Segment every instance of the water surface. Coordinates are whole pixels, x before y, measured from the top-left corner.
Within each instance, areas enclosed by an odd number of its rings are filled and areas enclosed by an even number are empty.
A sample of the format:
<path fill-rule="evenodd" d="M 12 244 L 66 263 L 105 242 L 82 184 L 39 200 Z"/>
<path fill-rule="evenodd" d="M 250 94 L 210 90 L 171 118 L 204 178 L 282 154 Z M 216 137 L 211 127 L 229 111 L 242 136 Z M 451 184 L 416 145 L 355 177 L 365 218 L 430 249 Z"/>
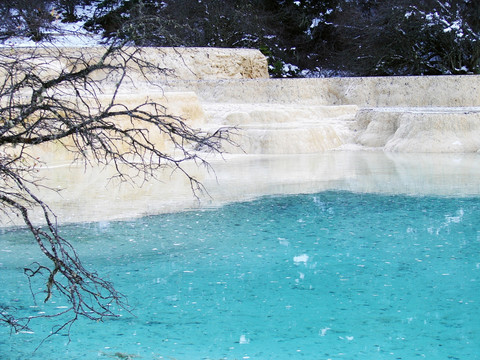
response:
<path fill-rule="evenodd" d="M 146 217 L 133 221 L 91 223 L 67 226 L 63 230 L 74 242 L 86 264 L 114 282 L 119 290 L 128 296 L 134 315 L 122 312 L 122 318 L 101 323 L 78 322 L 72 329 L 70 343 L 67 337 L 58 335 L 47 340 L 36 352 L 32 352 L 52 326 L 51 321 L 33 323 L 34 334 L 9 334 L 7 329 L 1 328 L 0 349 L 1 359 L 94 359 L 98 358 L 187 359 L 479 359 L 480 349 L 480 204 L 478 197 L 382 195 L 342 191 L 324 191 L 312 194 L 263 197 L 258 200 L 233 204 L 214 209 Z M 46 310 L 41 306 L 32 309 L 28 286 L 22 272 L 23 265 L 38 259 L 39 254 L 24 231 L 3 231 L 0 235 L 0 257 L 2 284 L 0 303 L 15 306 L 21 311 L 33 312 Z"/>

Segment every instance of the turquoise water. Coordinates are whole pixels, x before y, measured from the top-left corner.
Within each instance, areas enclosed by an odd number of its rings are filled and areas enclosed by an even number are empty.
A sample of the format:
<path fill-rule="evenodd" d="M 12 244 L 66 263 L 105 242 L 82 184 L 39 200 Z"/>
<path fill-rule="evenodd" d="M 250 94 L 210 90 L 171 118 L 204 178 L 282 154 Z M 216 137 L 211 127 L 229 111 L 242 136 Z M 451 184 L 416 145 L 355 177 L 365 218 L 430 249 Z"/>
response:
<path fill-rule="evenodd" d="M 86 264 L 114 282 L 118 290 L 128 296 L 134 315 L 122 312 L 122 318 L 101 323 L 78 322 L 71 330 L 71 339 L 60 335 L 48 339 L 36 352 L 32 353 L 53 324 L 39 321 L 33 324 L 34 333 L 10 334 L 7 328 L 0 328 L 0 359 L 301 359 L 480 359 L 480 198 L 457 198 L 390 196 L 337 192 L 325 192 L 316 194 L 264 198 L 254 201 L 229 205 L 218 209 L 153 216 L 129 222 L 94 223 L 68 226 L 63 230 L 74 242 Z M 23 231 L 0 231 L 1 304 L 14 304 L 19 311 L 34 312 L 46 310 L 41 307 L 32 307 L 27 283 L 22 272 L 23 266 L 39 258 L 38 252 Z M 63 306 L 56 302 L 48 306 Z"/>

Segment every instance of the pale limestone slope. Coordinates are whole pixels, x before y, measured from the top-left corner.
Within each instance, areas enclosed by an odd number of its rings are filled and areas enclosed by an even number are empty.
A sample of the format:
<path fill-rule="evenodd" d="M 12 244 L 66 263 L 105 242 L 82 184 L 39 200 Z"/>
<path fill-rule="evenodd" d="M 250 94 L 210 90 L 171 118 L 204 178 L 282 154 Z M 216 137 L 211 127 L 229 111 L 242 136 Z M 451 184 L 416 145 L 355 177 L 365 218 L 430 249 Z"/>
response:
<path fill-rule="evenodd" d="M 182 91 L 189 89 L 195 92 L 209 115 L 207 123 L 239 126 L 241 136 L 238 141 L 247 153 L 309 153 L 337 149 L 358 149 L 373 148 L 386 151 L 405 152 L 477 152 L 480 148 L 479 116 L 480 112 L 480 76 L 436 76 L 432 77 L 391 77 L 315 79 L 285 79 L 225 80 L 189 82 L 178 81 L 168 85 L 168 89 Z"/>
<path fill-rule="evenodd" d="M 419 194 L 480 194 L 480 164 L 478 151 L 480 147 L 480 76 L 305 79 L 267 79 L 267 63 L 258 51 L 200 49 L 186 49 L 180 63 L 177 49 L 148 50 L 150 55 L 170 54 L 168 59 L 163 58 L 164 64 L 176 68 L 177 78 L 157 77 L 156 86 L 135 80 L 124 88 L 121 95 L 128 104 L 140 104 L 148 97 L 165 105 L 169 114 L 181 116 L 194 127 L 213 132 L 220 127 L 233 126 L 238 147 L 227 146 L 224 157 L 207 157 L 213 166 L 214 172 L 187 163 L 187 169 L 205 185 L 208 192 L 195 199 L 186 180 L 177 173 L 160 173 L 161 181 L 150 181 L 137 186 L 107 182 L 113 169 L 87 168 L 71 164 L 71 157 L 53 145 L 37 151 L 36 155 L 47 164 L 38 174 L 46 177 L 46 185 L 63 191 L 58 194 L 40 189 L 42 198 L 48 202 L 64 222 L 121 219 L 182 209 L 215 206 L 231 201 L 250 199 L 262 195 L 335 190 Z M 112 84 L 104 83 L 103 87 L 106 97 Z M 159 137 L 157 145 L 168 150 Z M 36 221 L 41 221 L 41 213 L 34 215 Z M 14 222 L 1 222 L 4 226 Z"/>

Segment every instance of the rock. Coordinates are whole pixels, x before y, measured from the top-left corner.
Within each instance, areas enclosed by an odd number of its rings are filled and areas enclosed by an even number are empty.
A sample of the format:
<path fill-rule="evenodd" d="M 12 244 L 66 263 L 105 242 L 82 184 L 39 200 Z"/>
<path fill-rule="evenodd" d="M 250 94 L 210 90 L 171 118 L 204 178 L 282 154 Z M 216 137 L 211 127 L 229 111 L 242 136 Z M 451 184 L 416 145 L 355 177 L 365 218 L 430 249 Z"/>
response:
<path fill-rule="evenodd" d="M 362 146 L 371 147 L 379 147 L 385 151 L 406 152 L 447 153 L 460 153 L 477 152 L 480 148 L 480 108 L 471 108 L 431 107 L 429 108 L 389 108 L 367 109 L 360 110 L 357 114 L 355 128 L 357 135 L 355 141 Z"/>
<path fill-rule="evenodd" d="M 173 70 L 174 77 L 184 80 L 254 79 L 265 78 L 269 78 L 267 61 L 260 51 L 251 49 L 234 49 L 212 48 L 159 48 L 159 49 L 146 49 L 147 56 L 151 56 L 160 62 L 160 65 Z"/>
<path fill-rule="evenodd" d="M 143 58 L 161 68 L 165 69 L 165 72 L 156 74 L 148 73 L 149 80 L 157 82 L 168 82 L 174 79 L 189 80 L 214 80 L 237 79 L 269 79 L 267 58 L 258 50 L 252 49 L 202 48 L 161 47 L 155 48 L 141 48 Z M 42 67 L 42 76 L 54 75 L 60 73 L 64 69 L 72 66 L 73 60 L 82 59 L 90 64 L 96 62 L 106 49 L 102 47 L 93 47 L 91 48 L 18 48 L 13 51 L 26 55 L 36 54 L 36 58 L 31 61 Z M 96 72 L 91 76 L 96 80 L 102 80 L 106 75 L 102 72 Z M 13 49 L 0 49 L 1 52 L 9 52 Z M 136 84 L 142 80 L 134 79 Z M 38 54 L 43 56 L 37 58 Z"/>

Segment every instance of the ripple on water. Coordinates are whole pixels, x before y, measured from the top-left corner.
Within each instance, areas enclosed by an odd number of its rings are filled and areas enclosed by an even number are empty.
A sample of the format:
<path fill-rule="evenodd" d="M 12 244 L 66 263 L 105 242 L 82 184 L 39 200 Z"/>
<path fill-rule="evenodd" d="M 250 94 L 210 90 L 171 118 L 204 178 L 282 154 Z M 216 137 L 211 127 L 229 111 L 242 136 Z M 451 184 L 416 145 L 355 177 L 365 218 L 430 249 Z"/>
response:
<path fill-rule="evenodd" d="M 423 357 L 430 359 L 476 359 L 480 351 L 480 218 L 478 198 L 452 198 L 367 195 L 347 192 L 325 192 L 312 195 L 268 197 L 255 201 L 230 205 L 214 210 L 189 212 L 149 217 L 130 222 L 93 223 L 64 227 L 63 233 L 73 239 L 85 263 L 113 281 L 121 292 L 128 296 L 135 316 L 124 313 L 119 319 L 96 323 L 80 321 L 72 328 L 71 341 L 65 336 L 55 336 L 47 340 L 36 352 L 31 353 L 51 327 L 51 323 L 38 321 L 32 327 L 34 332 L 10 335 L 4 327 L 0 339 L 0 354 L 7 359 L 141 358 L 146 359 L 291 359 L 299 358 L 372 359 L 411 359 Z M 25 241 L 17 242 L 27 234 L 20 230 L 1 233 L 0 241 L 0 260 L 4 289 L 0 295 L 0 302 L 27 314 L 49 310 L 41 304 L 33 310 L 26 280 L 22 275 L 23 259 L 39 257 L 38 250 Z M 60 310 L 66 304 L 53 304 Z"/>

